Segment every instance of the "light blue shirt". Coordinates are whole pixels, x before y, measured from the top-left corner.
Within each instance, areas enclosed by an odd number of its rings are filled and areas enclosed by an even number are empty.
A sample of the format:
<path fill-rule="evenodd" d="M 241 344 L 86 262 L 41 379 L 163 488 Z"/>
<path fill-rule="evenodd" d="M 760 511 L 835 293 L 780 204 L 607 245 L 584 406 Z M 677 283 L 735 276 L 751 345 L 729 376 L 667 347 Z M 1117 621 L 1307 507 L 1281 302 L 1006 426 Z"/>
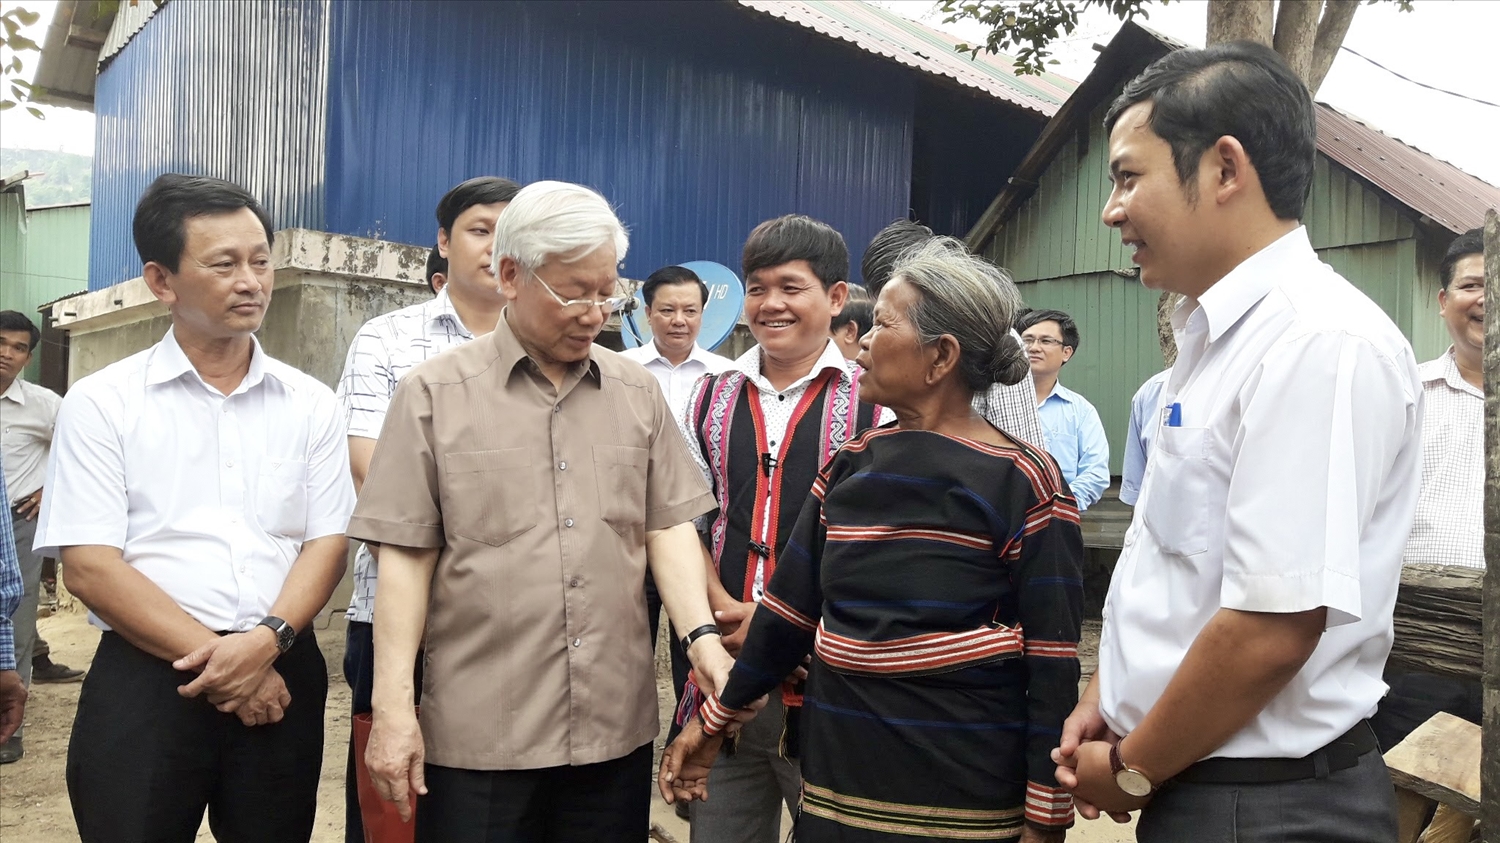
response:
<path fill-rule="evenodd" d="M 1037 408 L 1047 439 L 1047 449 L 1057 462 L 1082 512 L 1099 500 L 1110 483 L 1108 442 L 1105 431 L 1096 409 L 1083 397 L 1058 383 L 1051 394 Z"/>
<path fill-rule="evenodd" d="M 11 510 L 2 472 L 0 472 L 0 671 L 15 670 L 14 633 L 11 616 L 15 611 L 23 595 L 23 582 L 19 566 L 12 521 Z"/>
<path fill-rule="evenodd" d="M 1145 381 L 1133 397 L 1123 460 L 1121 489 L 1119 495 L 1121 502 L 1134 506 L 1137 502 L 1152 444 L 1160 424 L 1161 392 L 1172 371 L 1168 368 Z"/>

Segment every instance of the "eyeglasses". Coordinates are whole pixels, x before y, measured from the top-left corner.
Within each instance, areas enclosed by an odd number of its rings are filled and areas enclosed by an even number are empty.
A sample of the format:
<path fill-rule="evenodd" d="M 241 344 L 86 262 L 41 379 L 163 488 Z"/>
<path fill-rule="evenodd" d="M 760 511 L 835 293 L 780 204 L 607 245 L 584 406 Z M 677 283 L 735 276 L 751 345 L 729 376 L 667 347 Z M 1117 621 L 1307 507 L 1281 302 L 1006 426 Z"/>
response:
<path fill-rule="evenodd" d="M 623 310 L 632 297 L 628 295 L 621 295 L 611 296 L 601 300 L 589 299 L 581 299 L 565 300 L 532 270 L 531 275 L 560 305 L 564 314 L 572 318 L 580 318 L 587 314 L 590 308 L 600 308 L 602 315 L 606 318 L 617 310 Z"/>
<path fill-rule="evenodd" d="M 1042 346 L 1046 348 L 1060 347 L 1065 344 L 1061 341 L 1051 337 L 1040 337 L 1023 335 L 1021 338 L 1022 342 L 1025 347 Z"/>

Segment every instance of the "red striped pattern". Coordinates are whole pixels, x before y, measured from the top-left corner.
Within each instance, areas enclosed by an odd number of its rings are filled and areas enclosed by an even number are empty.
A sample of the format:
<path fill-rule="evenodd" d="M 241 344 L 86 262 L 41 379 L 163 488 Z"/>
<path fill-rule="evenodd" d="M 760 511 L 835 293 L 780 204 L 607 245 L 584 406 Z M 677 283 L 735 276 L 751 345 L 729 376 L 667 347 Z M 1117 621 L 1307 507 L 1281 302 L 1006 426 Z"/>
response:
<path fill-rule="evenodd" d="M 760 605 L 792 624 L 806 631 L 813 631 L 817 625 L 814 620 L 782 601 L 768 590 L 764 595 Z"/>
<path fill-rule="evenodd" d="M 734 718 L 734 711 L 724 706 L 716 695 L 707 696 L 699 710 L 704 722 L 704 732 L 711 736 L 720 734 Z"/>
<path fill-rule="evenodd" d="M 988 552 L 993 549 L 992 537 L 961 532 L 928 528 L 905 528 L 890 526 L 832 526 L 827 529 L 826 540 L 832 542 L 866 542 L 904 540 L 921 540 L 947 543 Z"/>
<path fill-rule="evenodd" d="M 867 642 L 830 633 L 820 622 L 814 648 L 822 661 L 837 670 L 856 673 L 888 675 L 915 675 L 947 671 L 1005 655 L 1023 653 L 1024 642 L 1018 630 L 1007 627 L 983 627 L 969 631 L 950 633 L 931 633 L 883 642 Z"/>
<path fill-rule="evenodd" d="M 1025 808 L 1025 819 L 1035 823 L 1052 826 L 1066 826 L 1074 821 L 1074 808 L 1072 795 L 1061 789 L 1028 782 L 1026 791 Z"/>
<path fill-rule="evenodd" d="M 1024 644 L 1025 656 L 1036 657 L 1076 659 L 1078 655 L 1078 644 L 1075 642 L 1027 640 Z"/>

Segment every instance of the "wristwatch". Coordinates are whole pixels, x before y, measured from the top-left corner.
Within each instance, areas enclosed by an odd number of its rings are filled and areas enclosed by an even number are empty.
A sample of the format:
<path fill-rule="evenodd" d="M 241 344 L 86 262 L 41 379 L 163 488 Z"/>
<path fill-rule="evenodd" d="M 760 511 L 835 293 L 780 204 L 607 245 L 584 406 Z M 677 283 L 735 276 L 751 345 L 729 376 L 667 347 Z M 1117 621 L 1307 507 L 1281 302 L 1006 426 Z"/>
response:
<path fill-rule="evenodd" d="M 721 634 L 716 624 L 705 624 L 691 631 L 681 639 L 681 645 L 684 653 L 700 638 L 706 635 L 721 635 Z"/>
<path fill-rule="evenodd" d="M 272 630 L 275 635 L 279 654 L 285 654 L 295 643 L 297 634 L 295 629 L 283 619 L 273 616 L 267 616 L 257 625 L 267 627 Z"/>
<path fill-rule="evenodd" d="M 1111 746 L 1109 756 L 1111 768 L 1117 787 L 1128 795 L 1139 798 L 1150 796 L 1155 790 L 1153 783 L 1141 772 L 1127 766 L 1123 760 L 1120 751 L 1120 743 Z"/>

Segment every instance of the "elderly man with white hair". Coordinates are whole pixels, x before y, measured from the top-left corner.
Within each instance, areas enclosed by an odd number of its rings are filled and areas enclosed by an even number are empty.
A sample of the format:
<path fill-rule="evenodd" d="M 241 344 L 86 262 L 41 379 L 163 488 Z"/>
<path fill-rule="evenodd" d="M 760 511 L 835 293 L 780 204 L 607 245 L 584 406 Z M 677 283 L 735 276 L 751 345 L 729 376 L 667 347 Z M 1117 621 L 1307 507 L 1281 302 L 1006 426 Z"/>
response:
<path fill-rule="evenodd" d="M 699 674 L 716 686 L 731 666 L 709 610 L 701 548 L 691 522 L 715 505 L 684 445 L 658 383 L 644 368 L 592 343 L 611 313 L 627 301 L 615 288 L 629 238 L 605 200 L 586 187 L 540 181 L 521 190 L 496 224 L 492 267 L 508 303 L 493 333 L 418 365 L 400 382 L 380 434 L 349 534 L 381 545 L 381 588 L 375 596 L 373 726 L 366 758 L 375 787 L 408 818 L 415 795 L 417 841 L 595 841 L 639 838 L 650 821 L 646 787 L 659 719 L 643 588 L 648 564 L 675 628 L 688 631 L 685 649 Z M 412 664 L 426 631 L 421 723 L 413 707 Z"/>

